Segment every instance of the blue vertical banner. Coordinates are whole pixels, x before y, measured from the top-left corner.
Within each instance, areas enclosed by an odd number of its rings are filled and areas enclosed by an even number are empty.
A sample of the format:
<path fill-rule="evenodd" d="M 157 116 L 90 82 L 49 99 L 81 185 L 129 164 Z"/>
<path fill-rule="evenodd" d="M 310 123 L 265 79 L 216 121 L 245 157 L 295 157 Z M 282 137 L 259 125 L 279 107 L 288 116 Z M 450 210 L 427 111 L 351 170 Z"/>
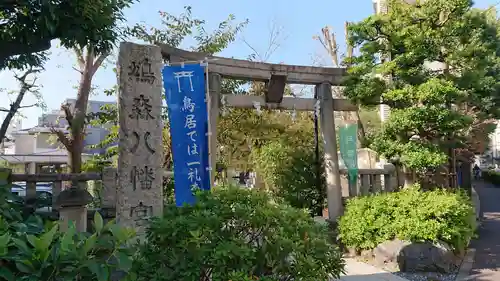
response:
<path fill-rule="evenodd" d="M 174 170 L 175 192 L 175 199 L 177 207 L 186 204 L 192 204 L 196 201 L 192 191 L 196 189 L 209 190 L 210 188 L 208 131 L 209 126 L 208 119 L 207 104 L 206 100 L 205 67 L 198 63 L 172 66 L 168 65 L 164 67 L 162 71 L 167 104 L 172 146 L 172 151 Z"/>

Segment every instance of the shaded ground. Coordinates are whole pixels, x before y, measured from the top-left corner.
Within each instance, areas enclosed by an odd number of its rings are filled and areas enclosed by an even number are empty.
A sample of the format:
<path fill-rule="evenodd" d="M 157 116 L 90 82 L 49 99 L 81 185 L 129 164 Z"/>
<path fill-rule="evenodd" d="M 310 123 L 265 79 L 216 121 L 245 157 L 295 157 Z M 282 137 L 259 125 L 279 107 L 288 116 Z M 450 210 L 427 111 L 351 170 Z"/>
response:
<path fill-rule="evenodd" d="M 406 279 L 380 269 L 365 263 L 357 261 L 351 258 L 346 258 L 345 260 L 346 264 L 345 269 L 347 274 L 338 279 L 329 281 L 410 281 Z"/>
<path fill-rule="evenodd" d="M 475 261 L 472 268 L 471 277 L 467 280 L 488 281 L 500 281 L 500 186 L 496 187 L 490 184 L 482 182 L 475 182 L 475 187 L 480 199 L 481 209 L 483 216 L 482 222 L 478 232 L 480 237 L 472 242 L 472 247 L 476 249 Z"/>

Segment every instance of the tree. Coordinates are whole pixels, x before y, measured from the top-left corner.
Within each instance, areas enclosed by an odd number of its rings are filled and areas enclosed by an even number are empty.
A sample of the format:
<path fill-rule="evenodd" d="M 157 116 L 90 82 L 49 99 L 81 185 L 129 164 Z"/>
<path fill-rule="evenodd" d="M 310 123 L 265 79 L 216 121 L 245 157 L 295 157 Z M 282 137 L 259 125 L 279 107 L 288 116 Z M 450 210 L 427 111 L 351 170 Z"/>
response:
<path fill-rule="evenodd" d="M 346 63 L 339 61 L 338 48 L 335 33 L 330 31 L 330 27 L 326 26 L 327 27 L 322 28 L 322 36 L 314 36 L 313 38 L 319 41 L 327 52 L 333 64 L 333 66 L 338 67 Z M 357 122 L 358 128 L 358 143 L 362 145 L 367 143 L 366 138 L 367 138 L 365 130 L 364 124 L 361 119 L 360 114 L 360 108 L 356 112 L 342 112 L 341 114 L 343 122 L 349 121 L 353 121 Z M 348 44 L 346 50 L 347 51 L 344 57 L 351 58 L 353 54 L 353 47 Z M 339 96 L 343 97 L 343 89 L 340 87 L 334 87 L 333 91 L 340 95 Z M 348 27 L 349 23 L 347 21 L 345 24 L 345 34 L 347 40 L 348 34 Z"/>
<path fill-rule="evenodd" d="M 119 25 L 123 19 L 123 9 L 133 3 L 133 0 L 110 0 L 106 1 L 102 1 L 95 7 L 101 14 L 99 20 L 105 22 L 110 36 L 100 38 L 99 40 L 75 41 L 72 47 L 76 55 L 78 68 L 76 69 L 80 74 L 80 78 L 75 105 L 63 104 L 61 107 L 65 114 L 65 118 L 68 124 L 70 134 L 58 129 L 52 128 L 58 139 L 68 151 L 70 161 L 69 165 L 72 173 L 80 173 L 82 170 L 82 155 L 84 147 L 85 128 L 88 123 L 87 109 L 89 97 L 92 91 L 92 80 L 96 72 L 110 53 L 118 40 L 122 38 L 124 34 L 122 29 Z"/>
<path fill-rule="evenodd" d="M 59 39 L 62 46 L 70 49 L 83 46 L 93 46 L 95 54 L 112 50 L 114 40 L 120 35 L 118 24 L 123 18 L 123 9 L 129 6 L 135 0 L 114 0 L 94 1 L 90 0 L 72 1 L 63 1 L 49 0 L 45 1 L 23 0 L 8 0 L 0 2 L 0 70 L 6 67 L 20 69 L 31 66 L 36 67 L 42 66 L 43 62 L 47 59 L 46 52 L 51 46 L 51 40 Z"/>
<path fill-rule="evenodd" d="M 218 24 L 218 28 L 211 33 L 206 30 L 206 25 L 205 21 L 193 17 L 191 12 L 192 8 L 186 5 L 184 13 L 178 16 L 173 15 L 166 12 L 159 12 L 162 24 L 160 28 L 146 26 L 145 24 L 138 24 L 128 30 L 129 34 L 142 41 L 152 44 L 160 42 L 175 47 L 177 47 L 184 42 L 186 38 L 193 38 L 197 44 L 191 48 L 195 51 L 204 52 L 211 54 L 219 53 L 235 40 L 237 34 L 246 26 L 247 22 L 235 23 L 235 19 L 234 15 L 229 15 L 227 19 Z M 104 107 L 102 112 L 98 113 L 93 120 L 93 124 L 97 125 L 108 124 L 112 125 L 111 132 L 97 147 L 107 148 L 106 154 L 94 156 L 86 165 L 86 168 L 90 170 L 98 170 L 105 166 L 112 165 L 118 153 L 117 145 L 112 145 L 117 142 L 119 125 L 118 122 L 117 105 Z M 169 123 L 165 122 L 163 141 L 165 154 L 164 167 L 170 170 L 172 166 L 171 145 Z M 235 91 L 242 83 L 225 80 L 223 85 L 224 91 Z M 107 95 L 116 95 L 117 92 L 115 87 L 106 91 Z M 167 120 L 166 111 L 162 119 Z"/>
<path fill-rule="evenodd" d="M 20 87 L 18 91 L 11 91 L 7 94 L 11 95 L 15 95 L 15 99 L 11 100 L 10 106 L 7 108 L 0 108 L 0 111 L 7 113 L 0 127 L 0 143 L 3 143 L 6 136 L 7 131 L 13 119 L 18 113 L 20 109 L 32 107 L 37 106 L 44 106 L 42 98 L 38 88 L 39 88 L 36 84 L 36 78 L 35 74 L 39 72 L 41 69 L 30 68 L 21 74 L 17 74 L 13 75 L 18 82 Z M 22 102 L 24 98 L 28 93 L 32 94 L 38 102 L 28 105 L 23 105 Z"/>
<path fill-rule="evenodd" d="M 314 147 L 313 124 L 312 113 L 272 110 L 263 110 L 259 113 L 256 109 L 221 108 L 224 113 L 219 119 L 217 139 L 220 149 L 218 159 L 226 166 L 232 166 L 246 170 L 255 168 L 252 150 L 256 151 L 268 144 L 286 138 L 289 147 Z M 252 52 L 248 59 L 252 61 L 267 62 L 271 57 L 281 46 L 286 37 L 283 28 L 273 21 L 270 25 L 265 47 L 262 51 L 244 39 L 243 41 Z M 264 95 L 267 88 L 265 83 L 252 81 L 249 85 L 248 90 L 242 90 L 230 92 L 224 91 L 226 93 L 253 95 Z M 286 84 L 284 96 L 296 95 L 290 86 Z"/>
<path fill-rule="evenodd" d="M 382 103 L 391 107 L 391 114 L 375 137 L 372 147 L 386 158 L 400 162 L 407 168 L 420 174 L 441 166 L 448 160 L 448 150 L 457 148 L 470 149 L 467 145 L 468 136 L 475 129 L 475 125 L 499 117 L 500 65 L 499 55 L 500 45 L 497 20 L 492 18 L 487 12 L 471 8 L 470 0 L 430 0 L 413 5 L 397 0 L 389 2 L 389 13 L 374 15 L 349 27 L 351 44 L 360 50 L 358 55 L 352 57 L 348 62 L 351 66 L 348 71 L 345 94 L 349 99 L 366 106 L 375 106 Z"/>
<path fill-rule="evenodd" d="M 87 109 L 89 97 L 92 91 L 92 79 L 99 68 L 109 54 L 110 50 L 100 53 L 96 53 L 96 49 L 91 45 L 87 46 L 75 47 L 74 50 L 77 58 L 78 66 L 77 70 L 80 74 L 80 80 L 77 92 L 76 101 L 74 105 L 64 104 L 60 107 L 64 111 L 70 134 L 68 134 L 60 129 L 52 128 L 52 132 L 56 135 L 59 142 L 64 145 L 69 155 L 71 173 L 80 173 L 82 170 L 82 155 L 84 147 L 85 130 L 88 123 Z"/>

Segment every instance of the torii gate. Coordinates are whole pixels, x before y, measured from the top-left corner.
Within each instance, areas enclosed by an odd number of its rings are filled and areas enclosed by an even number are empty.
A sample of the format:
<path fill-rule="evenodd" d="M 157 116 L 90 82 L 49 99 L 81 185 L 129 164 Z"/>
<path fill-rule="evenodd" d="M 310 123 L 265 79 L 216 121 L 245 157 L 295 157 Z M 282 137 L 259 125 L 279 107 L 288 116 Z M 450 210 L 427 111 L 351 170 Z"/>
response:
<path fill-rule="evenodd" d="M 209 118 L 211 134 L 209 138 L 209 148 L 211 167 L 215 167 L 217 146 L 217 120 L 219 116 L 221 100 L 229 107 L 242 108 L 254 108 L 256 104 L 263 108 L 305 111 L 315 111 L 319 105 L 320 126 L 324 142 L 326 184 L 329 219 L 333 222 L 343 213 L 341 180 L 340 176 L 336 137 L 334 111 L 356 111 L 357 107 L 345 99 L 332 99 L 332 86 L 340 86 L 346 72 L 345 68 L 330 68 L 264 63 L 213 56 L 203 53 L 186 51 L 163 44 L 157 43 L 160 48 L 164 59 L 172 63 L 201 61 L 208 60 L 209 90 Z M 221 94 L 221 77 L 241 80 L 267 82 L 268 90 L 264 96 Z M 307 98 L 283 97 L 286 83 L 292 84 L 314 85 L 319 100 Z M 213 184 L 215 176 L 215 169 L 211 174 L 211 183 Z"/>

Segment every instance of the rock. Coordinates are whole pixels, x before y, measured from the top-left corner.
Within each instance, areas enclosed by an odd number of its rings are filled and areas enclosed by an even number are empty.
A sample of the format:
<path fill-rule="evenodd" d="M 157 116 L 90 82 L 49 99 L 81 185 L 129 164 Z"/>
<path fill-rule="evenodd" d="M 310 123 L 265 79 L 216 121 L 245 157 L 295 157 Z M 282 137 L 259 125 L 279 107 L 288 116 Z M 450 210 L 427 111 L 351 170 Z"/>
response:
<path fill-rule="evenodd" d="M 373 251 L 371 250 L 362 250 L 360 254 L 360 257 L 364 259 L 372 259 L 373 257 Z"/>
<path fill-rule="evenodd" d="M 387 241 L 380 244 L 373 250 L 373 254 L 376 264 L 380 265 L 389 264 L 398 264 L 400 271 L 407 272 L 433 272 L 450 273 L 455 269 L 457 259 L 451 247 L 444 242 L 434 243 L 429 242 L 419 243 L 413 243 L 395 239 L 397 240 Z"/>
<path fill-rule="evenodd" d="M 356 250 L 357 249 L 351 248 L 346 248 L 347 252 L 345 253 L 344 253 L 346 257 L 350 258 L 354 258 L 358 256 L 358 254 Z"/>
<path fill-rule="evenodd" d="M 328 226 L 328 223 L 326 218 L 320 216 L 316 216 L 315 218 L 314 216 L 314 221 L 319 224 L 324 226 Z"/>
<path fill-rule="evenodd" d="M 373 250 L 373 254 L 375 261 L 378 265 L 382 265 L 388 263 L 396 263 L 398 259 L 399 253 L 407 246 L 411 244 L 411 243 L 404 241 L 399 240 L 395 239 L 397 240 L 386 241 L 380 244 Z"/>
<path fill-rule="evenodd" d="M 451 247 L 444 242 L 434 243 L 426 242 L 424 243 L 413 243 L 403 248 L 398 257 L 398 264 L 401 271 L 408 272 L 416 272 L 420 271 L 429 272 L 451 273 L 455 268 L 457 259 Z"/>

